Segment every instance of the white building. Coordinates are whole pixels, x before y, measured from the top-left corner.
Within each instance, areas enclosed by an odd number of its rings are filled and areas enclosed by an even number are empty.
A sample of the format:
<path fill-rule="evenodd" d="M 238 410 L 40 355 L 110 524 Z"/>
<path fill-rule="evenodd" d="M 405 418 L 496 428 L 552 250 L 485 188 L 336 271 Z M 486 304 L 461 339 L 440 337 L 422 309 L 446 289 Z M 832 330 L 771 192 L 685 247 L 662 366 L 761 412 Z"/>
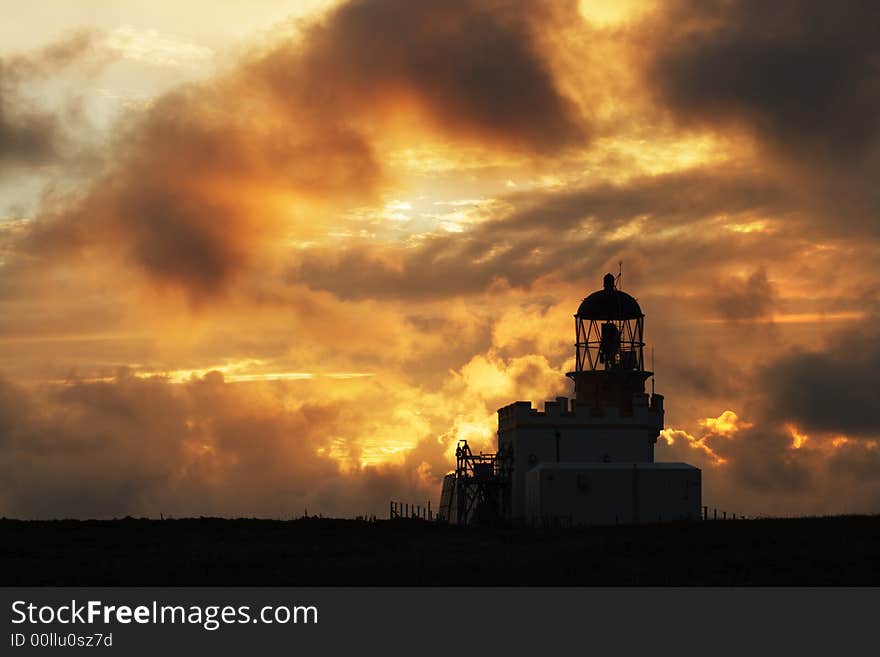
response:
<path fill-rule="evenodd" d="M 459 447 L 456 473 L 446 476 L 439 515 L 453 522 L 494 519 L 515 524 L 546 525 L 591 525 L 699 519 L 701 506 L 701 470 L 684 463 L 654 463 L 654 446 L 663 427 L 663 395 L 645 392 L 645 383 L 653 373 L 644 368 L 644 316 L 635 298 L 618 289 L 613 275 L 606 274 L 603 288 L 585 298 L 576 312 L 576 369 L 566 375 L 574 381 L 575 397 L 545 402 L 543 412 L 533 408 L 530 402 L 518 401 L 498 410 L 498 452 L 493 455 L 472 456 L 464 440 Z"/>

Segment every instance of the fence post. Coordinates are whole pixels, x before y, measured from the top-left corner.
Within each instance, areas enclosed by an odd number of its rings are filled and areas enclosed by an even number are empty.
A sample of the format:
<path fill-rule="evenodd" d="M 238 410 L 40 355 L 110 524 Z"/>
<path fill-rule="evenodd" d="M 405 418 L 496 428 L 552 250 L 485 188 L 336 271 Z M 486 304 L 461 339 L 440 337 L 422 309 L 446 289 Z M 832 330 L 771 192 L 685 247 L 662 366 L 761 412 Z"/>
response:
<path fill-rule="evenodd" d="M 713 520 L 717 520 L 717 508 L 713 508 Z"/>

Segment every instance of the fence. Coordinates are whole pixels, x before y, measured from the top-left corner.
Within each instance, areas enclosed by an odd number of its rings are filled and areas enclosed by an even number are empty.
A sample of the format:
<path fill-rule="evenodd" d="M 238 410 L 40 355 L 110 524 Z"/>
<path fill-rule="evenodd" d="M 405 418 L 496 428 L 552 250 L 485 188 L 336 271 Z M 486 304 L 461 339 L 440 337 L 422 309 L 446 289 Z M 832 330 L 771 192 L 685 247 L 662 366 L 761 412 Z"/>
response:
<path fill-rule="evenodd" d="M 389 519 L 398 519 L 402 518 L 430 520 L 434 519 L 430 501 L 427 502 L 426 506 L 391 501 L 389 504 Z"/>
<path fill-rule="evenodd" d="M 709 520 L 725 520 L 729 519 L 733 520 L 742 519 L 746 519 L 746 515 L 733 513 L 730 514 L 726 511 L 720 511 L 716 508 L 711 509 L 712 513 L 710 518 L 710 507 L 706 506 L 702 506 L 702 520 L 706 521 Z"/>

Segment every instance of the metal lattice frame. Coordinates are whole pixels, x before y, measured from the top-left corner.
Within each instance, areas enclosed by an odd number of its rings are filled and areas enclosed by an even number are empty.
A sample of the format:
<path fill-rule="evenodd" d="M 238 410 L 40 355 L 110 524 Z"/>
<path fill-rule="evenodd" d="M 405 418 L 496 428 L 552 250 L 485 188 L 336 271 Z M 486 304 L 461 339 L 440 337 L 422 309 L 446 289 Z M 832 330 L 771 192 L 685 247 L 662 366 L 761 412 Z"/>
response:
<path fill-rule="evenodd" d="M 605 370 L 620 369 L 627 359 L 622 354 L 629 353 L 633 354 L 631 367 L 625 368 L 644 372 L 644 317 L 621 320 L 612 320 L 602 321 L 594 319 L 586 319 L 575 316 L 576 332 L 576 371 L 594 371 L 600 369 L 599 365 L 604 365 Z M 620 338 L 619 348 L 613 361 L 609 362 L 600 358 L 602 354 L 602 327 L 605 323 L 615 326 Z"/>
<path fill-rule="evenodd" d="M 489 453 L 473 454 L 466 440 L 460 440 L 456 449 L 455 496 L 457 525 L 467 525 L 475 520 L 494 522 L 501 519 L 505 502 L 504 497 L 505 471 L 501 454 Z M 452 517 L 451 512 L 447 517 Z"/>

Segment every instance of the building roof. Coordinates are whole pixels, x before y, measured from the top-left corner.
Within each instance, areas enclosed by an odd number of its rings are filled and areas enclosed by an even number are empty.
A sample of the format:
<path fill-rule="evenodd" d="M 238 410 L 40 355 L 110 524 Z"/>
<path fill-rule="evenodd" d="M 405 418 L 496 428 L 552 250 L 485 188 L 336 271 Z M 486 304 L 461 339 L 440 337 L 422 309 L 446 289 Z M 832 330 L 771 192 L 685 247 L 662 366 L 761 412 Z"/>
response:
<path fill-rule="evenodd" d="M 564 461 L 560 462 L 550 461 L 543 461 L 530 468 L 528 472 L 537 472 L 553 470 L 581 471 L 590 470 L 608 471 L 619 470 L 626 470 L 630 471 L 634 468 L 640 471 L 653 470 L 675 470 L 698 471 L 699 469 L 692 465 L 681 462 L 604 462 L 578 461 Z"/>

